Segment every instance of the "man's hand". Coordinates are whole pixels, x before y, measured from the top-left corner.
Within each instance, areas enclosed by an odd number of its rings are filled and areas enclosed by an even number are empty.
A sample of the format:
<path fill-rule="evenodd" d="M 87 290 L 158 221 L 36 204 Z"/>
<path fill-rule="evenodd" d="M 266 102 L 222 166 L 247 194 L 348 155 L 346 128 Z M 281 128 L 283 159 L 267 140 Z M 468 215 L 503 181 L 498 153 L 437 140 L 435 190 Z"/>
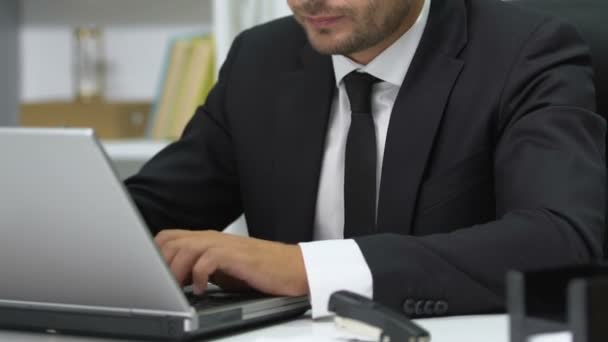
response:
<path fill-rule="evenodd" d="M 228 288 L 247 286 L 268 294 L 288 296 L 306 295 L 309 291 L 303 259 L 299 245 L 290 245 L 210 231 L 164 230 L 155 237 L 155 241 L 159 247 L 173 274 L 181 285 L 186 285 L 192 280 L 194 293 L 200 294 L 205 290 L 208 281 L 212 278 L 214 283 L 221 287 Z"/>

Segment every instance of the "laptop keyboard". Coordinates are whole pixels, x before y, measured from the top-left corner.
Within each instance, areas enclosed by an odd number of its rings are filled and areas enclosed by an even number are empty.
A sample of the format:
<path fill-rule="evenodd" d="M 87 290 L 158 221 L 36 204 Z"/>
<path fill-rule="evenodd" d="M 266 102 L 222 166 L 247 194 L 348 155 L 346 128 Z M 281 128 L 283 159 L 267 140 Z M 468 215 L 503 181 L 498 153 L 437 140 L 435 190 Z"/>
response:
<path fill-rule="evenodd" d="M 232 304 L 236 304 L 251 300 L 259 299 L 269 297 L 266 295 L 254 292 L 246 293 L 239 293 L 225 292 L 221 290 L 209 290 L 199 297 L 190 291 L 185 292 L 186 297 L 191 305 L 196 309 L 207 309 Z"/>

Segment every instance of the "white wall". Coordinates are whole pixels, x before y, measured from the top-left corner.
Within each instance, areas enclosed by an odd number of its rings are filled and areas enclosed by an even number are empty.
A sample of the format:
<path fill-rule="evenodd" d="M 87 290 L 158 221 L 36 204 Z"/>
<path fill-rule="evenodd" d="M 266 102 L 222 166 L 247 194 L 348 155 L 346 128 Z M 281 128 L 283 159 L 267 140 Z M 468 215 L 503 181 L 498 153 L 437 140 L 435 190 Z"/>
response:
<path fill-rule="evenodd" d="M 22 10 L 22 25 L 19 37 L 21 56 L 21 101 L 30 102 L 59 99 L 66 100 L 73 98 L 73 31 L 75 27 L 85 25 L 97 25 L 103 29 L 106 55 L 108 64 L 106 95 L 110 100 L 151 100 L 155 97 L 166 51 L 170 38 L 177 35 L 209 31 L 212 17 L 211 0 L 21 0 Z"/>
<path fill-rule="evenodd" d="M 283 16 L 292 15 L 286 0 L 213 0 L 213 31 L 216 37 L 218 62 L 216 65 L 219 69 L 228 52 L 233 39 L 242 31 L 258 24 L 266 22 Z"/>

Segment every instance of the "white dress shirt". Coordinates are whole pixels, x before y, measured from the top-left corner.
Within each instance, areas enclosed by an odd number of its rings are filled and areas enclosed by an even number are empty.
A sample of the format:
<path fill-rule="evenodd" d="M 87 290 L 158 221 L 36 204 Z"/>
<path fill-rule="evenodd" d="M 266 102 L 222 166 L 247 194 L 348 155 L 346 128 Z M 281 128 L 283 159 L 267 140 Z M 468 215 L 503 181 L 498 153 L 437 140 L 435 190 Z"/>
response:
<path fill-rule="evenodd" d="M 404 80 L 427 23 L 431 0 L 426 0 L 415 24 L 392 45 L 367 65 L 361 65 L 344 56 L 332 55 L 337 91 L 332 104 L 319 183 L 313 234 L 314 242 L 300 243 L 308 279 L 313 318 L 323 317 L 329 314 L 327 307 L 330 295 L 337 290 L 349 290 L 371 298 L 373 294 L 373 281 L 371 272 L 358 245 L 353 239 L 344 240 L 344 177 L 346 141 L 351 119 L 351 109 L 343 79 L 346 75 L 355 70 L 371 74 L 382 81 L 372 88 L 372 115 L 374 119 L 378 151 L 376 189 L 378 197 L 385 143 L 392 110 L 400 88 Z"/>

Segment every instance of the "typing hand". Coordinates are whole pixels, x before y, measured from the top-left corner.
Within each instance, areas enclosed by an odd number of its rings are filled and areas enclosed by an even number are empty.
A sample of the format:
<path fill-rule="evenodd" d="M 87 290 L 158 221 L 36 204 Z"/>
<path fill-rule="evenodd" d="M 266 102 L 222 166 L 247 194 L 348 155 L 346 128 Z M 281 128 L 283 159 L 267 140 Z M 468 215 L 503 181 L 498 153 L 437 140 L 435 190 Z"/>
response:
<path fill-rule="evenodd" d="M 164 230 L 156 236 L 155 240 L 177 281 L 183 286 L 192 281 L 194 294 L 201 295 L 210 279 L 220 287 L 231 290 L 250 287 L 266 294 L 288 296 L 296 296 L 308 294 L 308 286 L 303 259 L 299 246 L 291 245 L 222 233 L 215 231 Z"/>

